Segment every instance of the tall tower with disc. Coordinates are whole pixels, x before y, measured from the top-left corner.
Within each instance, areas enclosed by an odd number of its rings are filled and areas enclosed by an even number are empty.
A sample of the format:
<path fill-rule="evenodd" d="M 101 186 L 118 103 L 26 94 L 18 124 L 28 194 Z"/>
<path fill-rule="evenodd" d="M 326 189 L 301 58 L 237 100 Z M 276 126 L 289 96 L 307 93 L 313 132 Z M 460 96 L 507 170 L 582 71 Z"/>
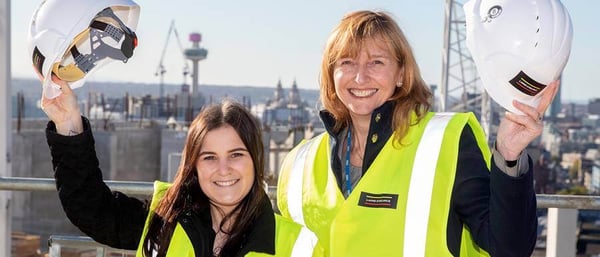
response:
<path fill-rule="evenodd" d="M 192 47 L 184 50 L 184 54 L 187 59 L 191 60 L 193 65 L 192 68 L 192 85 L 190 93 L 195 95 L 199 94 L 198 82 L 199 74 L 199 61 L 206 59 L 208 51 L 204 48 L 200 47 L 200 44 L 202 37 L 200 33 L 192 33 L 189 35 L 189 39 L 192 43 Z"/>

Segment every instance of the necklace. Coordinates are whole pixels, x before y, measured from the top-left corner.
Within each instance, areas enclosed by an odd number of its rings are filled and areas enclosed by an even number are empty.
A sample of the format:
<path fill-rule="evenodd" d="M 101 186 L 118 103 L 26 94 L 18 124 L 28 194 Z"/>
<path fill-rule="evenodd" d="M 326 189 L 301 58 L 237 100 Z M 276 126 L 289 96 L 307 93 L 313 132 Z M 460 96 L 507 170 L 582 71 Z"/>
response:
<path fill-rule="evenodd" d="M 222 231 L 219 229 L 216 234 L 215 236 L 215 240 L 213 244 L 213 257 L 220 257 L 221 254 L 220 253 L 225 242 L 227 238 L 227 234 Z"/>

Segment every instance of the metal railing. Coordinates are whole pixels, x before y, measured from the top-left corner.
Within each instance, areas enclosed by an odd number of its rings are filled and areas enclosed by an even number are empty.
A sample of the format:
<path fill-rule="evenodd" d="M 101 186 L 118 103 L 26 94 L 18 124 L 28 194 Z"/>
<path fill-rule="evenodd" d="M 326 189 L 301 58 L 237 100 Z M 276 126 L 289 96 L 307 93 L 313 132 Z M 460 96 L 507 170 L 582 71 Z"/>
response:
<path fill-rule="evenodd" d="M 126 251 L 114 249 L 104 245 L 95 242 L 88 237 L 72 236 L 60 236 L 54 235 L 49 238 L 50 253 L 50 257 L 60 257 L 62 248 L 96 250 L 96 257 L 104 257 L 109 252 L 113 257 L 115 253 L 121 256 L 130 256 L 130 254 L 135 254 L 135 251 Z M 562 219 L 561 209 L 568 212 L 568 209 L 595 209 L 600 210 L 600 196 L 559 195 L 537 194 L 537 208 L 543 209 L 548 208 L 559 211 L 559 219 Z M 0 178 L 0 191 L 4 190 L 13 191 L 56 191 L 55 180 L 50 178 L 1 177 Z M 153 189 L 153 182 L 112 181 L 104 181 L 111 190 L 120 192 L 131 195 L 146 196 L 152 195 Z M 557 240 L 571 241 L 567 238 L 573 239 L 575 226 L 573 229 L 573 235 L 566 233 L 566 240 L 564 235 L 553 234 L 553 238 L 558 238 Z M 276 186 L 269 186 L 268 190 L 268 194 L 271 200 L 276 201 Z M 549 250 L 550 254 L 545 256 L 552 256 L 562 245 Z M 558 224 L 565 220 L 554 222 Z M 570 249 L 568 256 L 576 256 L 570 254 Z M 567 217 L 567 220 L 572 219 Z"/>
<path fill-rule="evenodd" d="M 56 187 L 55 180 L 50 178 L 37 178 L 15 177 L 0 177 L 0 190 L 13 191 L 57 191 Z M 121 192 L 125 194 L 141 196 L 150 196 L 153 192 L 153 182 L 118 181 L 105 180 L 104 181 L 111 190 Z M 269 198 L 274 199 L 276 198 L 276 186 L 269 186 L 268 191 Z M 600 203 L 598 208 L 600 209 Z"/>
<path fill-rule="evenodd" d="M 37 178 L 15 177 L 0 177 L 0 190 L 17 191 L 56 191 L 55 179 L 47 178 Z M 126 194 L 137 195 L 151 195 L 153 191 L 153 183 L 151 182 L 114 181 L 105 181 L 111 190 L 118 191 Z"/>
<path fill-rule="evenodd" d="M 561 195 L 537 194 L 537 208 L 581 209 L 600 209 L 600 196 Z M 0 177 L 0 190 L 17 191 L 56 191 L 55 179 L 47 178 L 35 178 L 13 177 Z M 104 181 L 111 190 L 118 191 L 126 194 L 137 195 L 151 195 L 153 191 L 153 182 L 111 181 Z M 276 199 L 276 186 L 269 186 L 268 192 L 271 199 Z"/>
<path fill-rule="evenodd" d="M 115 256 L 119 256 L 123 257 L 128 256 L 135 256 L 136 251 L 132 250 L 125 250 L 112 248 L 98 243 L 92 240 L 91 238 L 82 236 L 63 236 L 53 235 L 48 239 L 49 251 L 49 257 L 60 257 L 63 250 L 65 249 L 82 250 L 90 250 L 95 251 L 96 257 Z"/>

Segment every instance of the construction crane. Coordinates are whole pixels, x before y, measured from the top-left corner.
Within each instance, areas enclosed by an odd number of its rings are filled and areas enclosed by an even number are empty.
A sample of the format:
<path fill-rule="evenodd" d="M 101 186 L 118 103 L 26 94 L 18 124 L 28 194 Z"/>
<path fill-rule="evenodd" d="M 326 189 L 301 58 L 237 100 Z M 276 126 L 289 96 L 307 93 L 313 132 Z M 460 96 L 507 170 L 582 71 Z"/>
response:
<path fill-rule="evenodd" d="M 445 15 L 444 36 L 440 101 L 437 110 L 444 112 L 449 111 L 472 112 L 476 114 L 487 136 L 489 142 L 494 142 L 494 138 L 488 138 L 495 133 L 499 120 L 493 120 L 493 107 L 492 102 L 483 87 L 470 52 L 466 47 L 466 37 L 465 14 L 463 10 L 463 4 L 468 0 L 445 0 Z"/>
<path fill-rule="evenodd" d="M 189 69 L 187 61 L 184 55 L 184 49 L 182 46 L 180 38 L 177 31 L 175 27 L 175 22 L 176 21 L 172 20 L 168 31 L 165 43 L 163 48 L 158 66 L 155 73 L 155 76 L 160 76 L 159 95 L 159 99 L 163 99 L 164 95 L 164 75 L 167 71 L 164 66 L 163 63 L 166 51 L 167 50 L 171 34 L 174 34 L 176 38 L 180 53 L 184 63 L 183 74 L 183 83 L 186 84 L 186 78 L 189 73 Z"/>

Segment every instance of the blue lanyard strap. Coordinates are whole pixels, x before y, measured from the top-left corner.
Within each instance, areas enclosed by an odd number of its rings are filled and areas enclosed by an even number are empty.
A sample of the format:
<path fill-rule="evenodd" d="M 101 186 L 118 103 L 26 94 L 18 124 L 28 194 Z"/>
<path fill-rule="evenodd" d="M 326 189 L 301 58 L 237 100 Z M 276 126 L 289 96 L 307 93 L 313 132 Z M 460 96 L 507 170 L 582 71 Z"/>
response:
<path fill-rule="evenodd" d="M 352 184 L 350 178 L 350 162 L 351 142 L 351 126 L 348 126 L 347 141 L 346 149 L 345 168 L 346 191 L 347 198 L 350 194 L 352 190 Z"/>

